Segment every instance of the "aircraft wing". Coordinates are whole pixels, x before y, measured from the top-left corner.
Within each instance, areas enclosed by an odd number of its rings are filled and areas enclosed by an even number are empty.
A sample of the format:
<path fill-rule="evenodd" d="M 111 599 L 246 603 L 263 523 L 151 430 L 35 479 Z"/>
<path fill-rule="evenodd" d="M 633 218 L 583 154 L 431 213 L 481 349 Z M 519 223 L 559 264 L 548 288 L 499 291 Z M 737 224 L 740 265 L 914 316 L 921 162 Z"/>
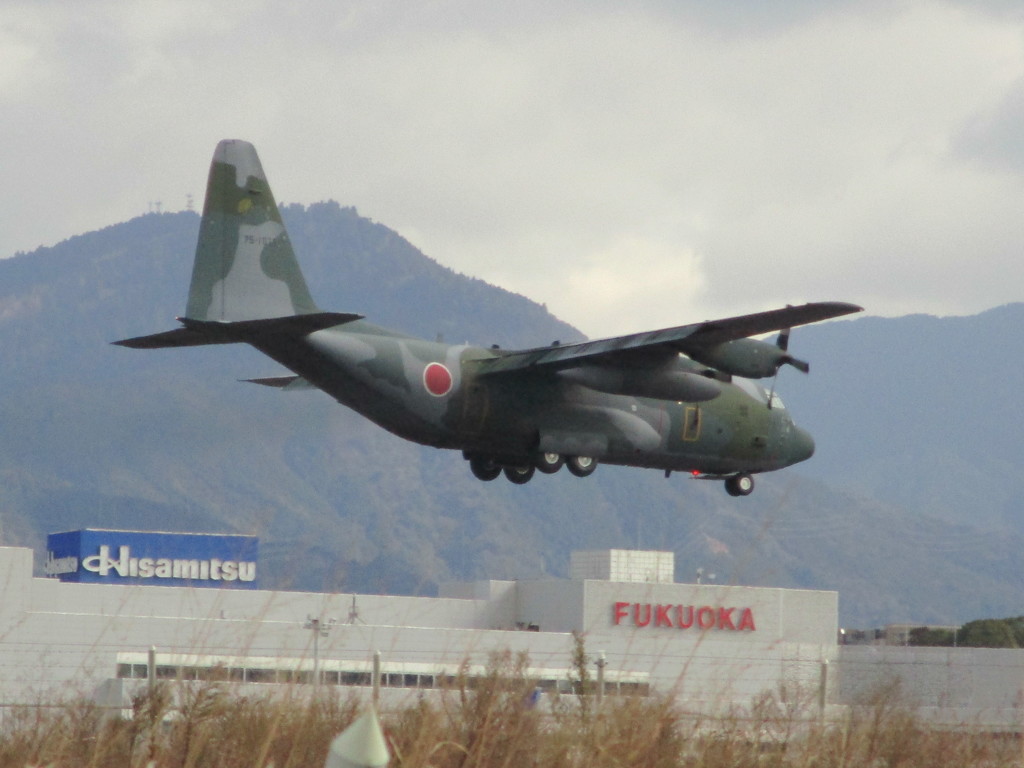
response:
<path fill-rule="evenodd" d="M 599 340 L 503 353 L 499 357 L 483 362 L 481 376 L 533 369 L 559 370 L 589 363 L 606 363 L 617 364 L 640 359 L 654 359 L 677 353 L 691 355 L 727 342 L 863 311 L 858 305 L 841 302 L 816 302 L 758 313 Z"/>

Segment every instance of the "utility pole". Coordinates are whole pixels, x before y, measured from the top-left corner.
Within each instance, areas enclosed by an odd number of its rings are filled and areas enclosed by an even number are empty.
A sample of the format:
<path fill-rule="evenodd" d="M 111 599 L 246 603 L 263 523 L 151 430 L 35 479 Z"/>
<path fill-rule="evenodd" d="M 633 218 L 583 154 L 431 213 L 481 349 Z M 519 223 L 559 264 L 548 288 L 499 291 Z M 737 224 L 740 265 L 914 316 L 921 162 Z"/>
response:
<path fill-rule="evenodd" d="M 605 688 L 605 668 L 607 664 L 606 655 L 604 651 L 600 651 L 596 660 L 597 674 L 597 704 L 599 713 L 603 703 Z"/>
<path fill-rule="evenodd" d="M 333 617 L 325 621 L 318 617 L 308 616 L 303 628 L 313 631 L 313 650 L 314 664 L 313 677 L 314 685 L 318 686 L 321 682 L 319 651 L 319 641 L 320 637 L 327 637 L 330 630 L 337 621 Z"/>
<path fill-rule="evenodd" d="M 379 704 L 381 681 L 381 654 L 379 650 L 375 650 L 372 659 L 372 673 L 371 677 L 372 693 L 372 700 L 374 708 L 379 710 Z"/>

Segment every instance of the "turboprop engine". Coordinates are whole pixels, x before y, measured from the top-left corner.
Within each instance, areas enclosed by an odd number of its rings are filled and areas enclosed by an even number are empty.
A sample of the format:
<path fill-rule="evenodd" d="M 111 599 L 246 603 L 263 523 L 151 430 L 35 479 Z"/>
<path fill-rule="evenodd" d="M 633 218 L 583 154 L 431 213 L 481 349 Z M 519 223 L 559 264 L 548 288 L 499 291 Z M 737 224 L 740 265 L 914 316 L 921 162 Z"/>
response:
<path fill-rule="evenodd" d="M 591 365 L 561 370 L 558 374 L 561 378 L 591 389 L 606 393 L 684 402 L 701 402 L 711 400 L 719 395 L 722 388 L 720 383 L 699 373 L 683 371 L 672 367 L 628 369 L 616 367 Z"/>
<path fill-rule="evenodd" d="M 734 340 L 704 349 L 692 351 L 688 353 L 692 359 L 726 374 L 755 379 L 774 376 L 782 365 L 788 364 L 807 374 L 810 365 L 787 354 L 788 332 L 782 332 L 776 344 L 749 338 Z"/>

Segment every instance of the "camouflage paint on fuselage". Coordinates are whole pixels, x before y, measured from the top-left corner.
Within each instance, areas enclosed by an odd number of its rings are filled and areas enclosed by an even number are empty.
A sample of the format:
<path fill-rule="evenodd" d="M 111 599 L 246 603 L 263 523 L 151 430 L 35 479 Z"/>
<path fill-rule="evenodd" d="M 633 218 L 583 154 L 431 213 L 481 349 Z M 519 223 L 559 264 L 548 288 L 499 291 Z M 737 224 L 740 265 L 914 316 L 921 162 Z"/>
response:
<path fill-rule="evenodd" d="M 563 381 L 552 375 L 486 380 L 479 376 L 481 362 L 495 359 L 493 351 L 477 347 L 444 345 L 386 331 L 364 321 L 312 333 L 303 344 L 259 344 L 257 348 L 340 401 L 396 435 L 422 444 L 496 456 L 506 463 L 526 462 L 538 451 L 591 456 L 607 463 L 686 471 L 695 470 L 716 474 L 777 469 L 808 458 L 814 446 L 807 437 L 792 439 L 799 434 L 784 408 L 768 409 L 767 394 L 758 384 L 737 378 L 722 387 L 721 395 L 710 402 L 688 403 L 606 394 Z M 423 376 L 431 363 L 441 363 L 451 375 L 451 389 L 440 396 L 429 391 Z"/>

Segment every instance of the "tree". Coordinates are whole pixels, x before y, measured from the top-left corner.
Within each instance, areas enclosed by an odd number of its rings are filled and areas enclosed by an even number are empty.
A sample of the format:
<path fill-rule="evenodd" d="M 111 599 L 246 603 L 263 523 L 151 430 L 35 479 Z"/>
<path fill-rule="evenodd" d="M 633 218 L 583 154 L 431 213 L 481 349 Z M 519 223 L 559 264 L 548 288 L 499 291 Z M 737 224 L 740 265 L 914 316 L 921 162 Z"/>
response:
<path fill-rule="evenodd" d="M 958 644 L 965 647 L 1000 648 L 1020 648 L 1011 624 L 1013 620 L 1003 619 L 981 619 L 963 624 L 958 637 Z"/>
<path fill-rule="evenodd" d="M 954 634 L 952 630 L 937 628 L 931 628 L 924 626 L 911 629 L 908 634 L 908 644 L 912 646 L 951 647 L 954 645 Z"/>

